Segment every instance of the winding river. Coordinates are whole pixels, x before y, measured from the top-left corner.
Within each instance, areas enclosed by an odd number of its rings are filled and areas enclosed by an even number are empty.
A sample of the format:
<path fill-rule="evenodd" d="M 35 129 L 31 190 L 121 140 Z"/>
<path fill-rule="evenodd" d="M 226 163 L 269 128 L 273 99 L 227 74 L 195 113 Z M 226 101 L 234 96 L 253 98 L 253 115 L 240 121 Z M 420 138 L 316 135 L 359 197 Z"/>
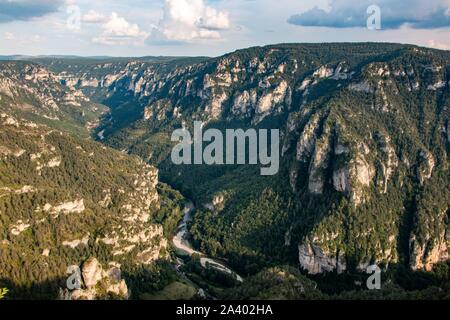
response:
<path fill-rule="evenodd" d="M 183 213 L 183 219 L 180 223 L 178 229 L 178 233 L 174 237 L 172 241 L 175 247 L 180 255 L 187 255 L 191 256 L 194 254 L 198 254 L 200 257 L 200 262 L 203 268 L 213 268 L 219 271 L 233 275 L 234 275 L 239 282 L 243 282 L 243 278 L 235 272 L 223 264 L 209 257 L 205 254 L 201 252 L 195 250 L 189 242 L 188 238 L 189 234 L 187 227 L 187 223 L 191 220 L 195 207 L 192 202 L 188 202 L 185 206 Z"/>

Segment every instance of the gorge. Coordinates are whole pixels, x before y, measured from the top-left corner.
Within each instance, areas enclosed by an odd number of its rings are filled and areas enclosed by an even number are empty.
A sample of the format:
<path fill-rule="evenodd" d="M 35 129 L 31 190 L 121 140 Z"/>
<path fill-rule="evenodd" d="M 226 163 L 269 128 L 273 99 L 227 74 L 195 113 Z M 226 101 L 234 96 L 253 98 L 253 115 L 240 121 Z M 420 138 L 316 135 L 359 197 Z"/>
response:
<path fill-rule="evenodd" d="M 263 283 L 272 297 L 303 298 L 316 294 L 364 296 L 367 292 L 357 285 L 368 265 L 378 264 L 392 286 L 378 294 L 404 296 L 426 294 L 441 296 L 448 294 L 446 273 L 448 269 L 450 187 L 448 159 L 449 148 L 450 52 L 408 45 L 380 43 L 283 44 L 244 49 L 216 58 L 149 57 L 129 58 L 28 57 L 26 61 L 0 61 L 1 159 L 0 219 L 0 286 L 9 287 L 15 296 L 28 296 L 41 291 L 51 296 L 59 286 L 68 264 L 80 265 L 94 255 L 104 267 L 110 263 L 121 264 L 122 275 L 135 298 L 162 291 L 175 282 L 176 248 L 188 252 L 184 272 L 203 287 L 205 283 L 215 296 L 245 298 L 263 297 L 256 288 Z M 172 162 L 172 132 L 181 129 L 193 131 L 195 122 L 204 122 L 203 130 L 213 129 L 225 136 L 227 130 L 279 130 L 279 169 L 275 175 L 262 175 L 258 164 L 210 165 L 179 165 Z M 238 276 L 227 278 L 228 269 Z"/>

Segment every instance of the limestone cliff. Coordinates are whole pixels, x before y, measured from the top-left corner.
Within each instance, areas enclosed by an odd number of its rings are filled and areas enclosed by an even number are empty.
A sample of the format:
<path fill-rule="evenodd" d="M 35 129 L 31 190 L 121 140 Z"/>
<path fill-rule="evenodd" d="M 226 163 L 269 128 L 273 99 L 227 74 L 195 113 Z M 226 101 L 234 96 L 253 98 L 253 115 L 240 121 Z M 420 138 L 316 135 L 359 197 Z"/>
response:
<path fill-rule="evenodd" d="M 60 289 L 59 294 L 59 299 L 64 300 L 91 300 L 114 299 L 129 299 L 129 291 L 126 282 L 122 279 L 120 267 L 117 263 L 111 263 L 108 265 L 109 269 L 104 269 L 97 259 L 92 257 L 84 262 L 81 267 L 81 275 L 75 274 L 75 276 L 80 276 L 77 280 L 79 288 L 73 290 L 67 289 Z"/>

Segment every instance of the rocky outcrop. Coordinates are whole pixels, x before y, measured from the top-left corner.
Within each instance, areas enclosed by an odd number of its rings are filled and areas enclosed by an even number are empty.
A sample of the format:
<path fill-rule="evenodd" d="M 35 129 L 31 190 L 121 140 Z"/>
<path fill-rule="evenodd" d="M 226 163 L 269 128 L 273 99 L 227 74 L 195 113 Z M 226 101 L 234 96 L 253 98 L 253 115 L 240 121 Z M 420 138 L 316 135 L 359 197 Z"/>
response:
<path fill-rule="evenodd" d="M 222 207 L 225 200 L 225 196 L 222 194 L 217 194 L 219 195 L 215 195 L 210 203 L 207 203 L 203 205 L 206 208 L 212 211 L 213 211 Z"/>
<path fill-rule="evenodd" d="M 351 190 L 350 177 L 350 173 L 347 167 L 343 167 L 343 168 L 336 169 L 333 173 L 333 185 L 336 191 L 343 192 L 349 194 L 350 194 Z"/>
<path fill-rule="evenodd" d="M 313 73 L 313 76 L 319 78 L 327 78 L 331 77 L 334 73 L 334 70 L 330 68 L 325 67 L 327 66 L 323 66 L 321 67 Z"/>
<path fill-rule="evenodd" d="M 103 277 L 104 276 L 104 272 L 100 264 L 97 259 L 93 258 L 92 258 L 84 262 L 82 269 L 82 274 L 85 286 L 89 288 L 95 286 Z"/>
<path fill-rule="evenodd" d="M 83 263 L 81 270 L 80 287 L 74 290 L 64 289 L 60 289 L 59 296 L 60 300 L 91 300 L 114 299 L 128 299 L 129 293 L 126 283 L 121 277 L 121 272 L 120 267 L 115 263 L 110 263 L 109 269 L 105 270 L 96 258 L 91 258 Z"/>
<path fill-rule="evenodd" d="M 370 93 L 374 91 L 374 90 L 370 84 L 366 81 L 363 82 L 350 84 L 348 88 L 353 91 L 368 93 Z"/>
<path fill-rule="evenodd" d="M 29 223 L 22 220 L 18 220 L 16 224 L 11 226 L 11 231 L 10 231 L 12 235 L 17 236 L 28 229 L 31 225 Z"/>
<path fill-rule="evenodd" d="M 53 205 L 47 203 L 44 207 L 42 211 L 48 212 L 53 215 L 59 216 L 57 215 L 61 214 L 80 213 L 82 213 L 85 209 L 84 200 L 82 199 L 78 199 L 76 200 L 67 202 L 59 204 L 55 206 L 51 206 Z"/>
<path fill-rule="evenodd" d="M 379 146 L 380 152 L 380 161 L 381 171 L 382 171 L 377 183 L 380 189 L 379 189 L 381 193 L 386 194 L 388 190 L 388 182 L 392 177 L 397 167 L 399 162 L 395 150 L 392 145 L 390 137 L 386 135 L 378 135 L 377 138 Z"/>
<path fill-rule="evenodd" d="M 414 234 L 411 235 L 409 246 L 410 246 L 410 266 L 412 270 L 422 270 L 431 271 L 434 265 L 440 262 L 445 262 L 449 258 L 448 249 L 450 246 L 450 240 L 446 232 L 442 232 L 438 238 L 429 238 L 423 243 L 417 239 L 416 235 Z"/>
<path fill-rule="evenodd" d="M 335 168 L 333 170 L 332 181 L 334 189 L 339 192 L 345 193 L 349 198 L 356 207 L 365 200 L 365 193 L 375 175 L 375 168 L 366 159 L 370 151 L 363 142 L 350 142 L 352 138 L 346 130 L 344 125 L 335 124 L 335 132 L 334 155 L 333 155 Z"/>
<path fill-rule="evenodd" d="M 256 115 L 253 121 L 255 124 L 259 122 L 266 117 L 268 113 L 272 112 L 283 103 L 290 104 L 286 103 L 290 100 L 289 94 L 288 96 L 289 91 L 289 87 L 287 81 L 281 81 L 272 92 L 269 88 L 260 96 L 256 106 Z"/>
<path fill-rule="evenodd" d="M 352 187 L 350 191 L 350 197 L 354 204 L 358 205 L 364 201 L 364 190 L 369 187 L 374 175 L 374 169 L 366 160 L 362 155 L 358 155 L 356 159 L 350 163 L 350 167 L 349 172 L 353 179 L 353 183 Z"/>
<path fill-rule="evenodd" d="M 309 172 L 308 189 L 310 193 L 317 194 L 322 194 L 323 192 L 326 177 L 325 172 L 328 167 L 329 163 L 329 159 L 331 148 L 329 138 L 329 136 L 326 132 L 315 144 L 315 148 L 310 165 Z"/>
<path fill-rule="evenodd" d="M 306 125 L 303 130 L 297 143 L 297 147 L 296 158 L 298 161 L 305 160 L 305 156 L 306 157 L 310 156 L 314 148 L 314 144 L 316 139 L 316 132 L 318 128 L 320 117 L 319 115 L 314 115 L 310 121 Z"/>
<path fill-rule="evenodd" d="M 339 273 L 341 273 L 347 269 L 345 258 L 337 252 L 333 253 L 325 252 L 322 248 L 317 245 L 308 243 L 299 245 L 299 260 L 300 266 L 311 274 L 317 274 L 327 272 L 331 272 L 336 270 Z"/>
<path fill-rule="evenodd" d="M 150 264 L 155 261 L 166 257 L 168 245 L 167 239 L 163 236 L 163 229 L 161 225 L 148 225 L 144 228 L 140 227 L 139 228 L 132 221 L 128 227 L 120 226 L 117 227 L 98 240 L 109 246 L 112 246 L 112 254 L 116 257 L 121 257 L 131 252 L 135 252 L 135 259 L 138 264 Z M 143 248 L 138 251 L 137 248 Z"/>
<path fill-rule="evenodd" d="M 62 245 L 65 246 L 69 247 L 73 249 L 77 248 L 80 245 L 88 245 L 89 239 L 90 239 L 90 235 L 89 234 L 85 236 L 82 239 L 68 240 L 62 242 Z"/>
<path fill-rule="evenodd" d="M 250 110 L 255 106 L 257 98 L 256 92 L 257 91 L 253 90 L 250 92 L 246 90 L 243 91 L 243 92 L 236 95 L 234 99 L 233 105 L 231 110 L 234 116 L 247 115 Z"/>
<path fill-rule="evenodd" d="M 446 84 L 446 82 L 442 80 L 440 80 L 435 83 L 431 84 L 427 87 L 427 90 L 434 91 L 444 88 L 445 88 Z"/>
<path fill-rule="evenodd" d="M 419 163 L 417 169 L 417 177 L 421 185 L 422 185 L 426 182 L 425 181 L 431 178 L 435 165 L 435 161 L 433 156 L 430 151 L 425 150 L 421 150 L 419 154 Z"/>
<path fill-rule="evenodd" d="M 209 115 L 209 119 L 218 119 L 223 111 L 222 106 L 222 105 L 228 98 L 227 94 L 224 92 L 220 93 L 222 94 L 214 94 L 211 100 L 207 106 L 205 110 Z"/>

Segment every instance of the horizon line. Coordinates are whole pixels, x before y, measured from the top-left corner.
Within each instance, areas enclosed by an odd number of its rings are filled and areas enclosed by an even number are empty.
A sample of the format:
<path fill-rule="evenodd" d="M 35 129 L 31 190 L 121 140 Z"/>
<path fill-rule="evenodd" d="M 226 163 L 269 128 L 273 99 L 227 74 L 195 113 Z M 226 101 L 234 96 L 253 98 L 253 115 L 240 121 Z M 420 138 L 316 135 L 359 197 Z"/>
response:
<path fill-rule="evenodd" d="M 386 41 L 334 41 L 330 42 L 324 41 L 326 42 L 285 42 L 245 47 L 238 48 L 232 51 L 228 51 L 220 55 L 215 56 L 201 55 L 145 55 L 141 56 L 117 55 L 83 55 L 61 54 L 40 54 L 36 55 L 28 54 L 4 54 L 0 53 L 0 59 L 4 57 L 31 58 L 75 59 L 79 58 L 84 59 L 99 59 L 97 60 L 106 59 L 121 59 L 132 58 L 136 59 L 153 58 L 174 58 L 178 59 L 187 58 L 217 58 L 237 51 L 255 48 L 261 48 L 286 45 L 319 45 L 342 44 L 349 44 L 353 45 L 362 44 L 376 44 L 399 45 L 408 46 L 440 51 L 450 52 L 450 49 L 442 49 L 410 43 L 406 43 Z"/>

